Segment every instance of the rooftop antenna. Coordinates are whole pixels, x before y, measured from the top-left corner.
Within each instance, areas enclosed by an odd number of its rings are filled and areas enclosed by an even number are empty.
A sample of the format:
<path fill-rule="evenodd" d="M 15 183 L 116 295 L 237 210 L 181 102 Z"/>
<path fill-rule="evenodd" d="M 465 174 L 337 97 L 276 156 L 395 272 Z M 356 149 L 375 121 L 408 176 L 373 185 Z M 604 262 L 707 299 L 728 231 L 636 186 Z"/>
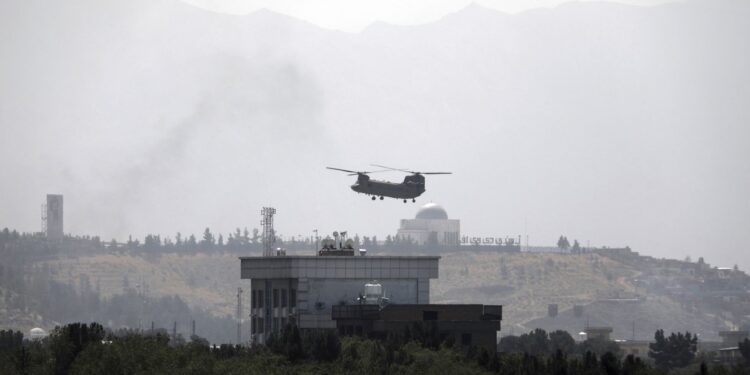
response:
<path fill-rule="evenodd" d="M 263 256 L 273 256 L 273 250 L 272 246 L 275 241 L 275 236 L 273 226 L 273 217 L 276 212 L 276 209 L 271 207 L 263 207 L 261 212 L 262 216 L 261 224 L 263 228 L 263 234 L 262 238 L 263 244 Z"/>

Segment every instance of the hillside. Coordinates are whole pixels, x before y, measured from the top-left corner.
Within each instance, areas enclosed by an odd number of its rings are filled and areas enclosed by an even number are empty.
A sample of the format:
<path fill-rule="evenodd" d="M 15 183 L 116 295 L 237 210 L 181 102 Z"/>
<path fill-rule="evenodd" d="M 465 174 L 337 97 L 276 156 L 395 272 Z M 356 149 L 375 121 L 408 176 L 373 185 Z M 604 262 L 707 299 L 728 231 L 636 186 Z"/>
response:
<path fill-rule="evenodd" d="M 706 339 L 716 339 L 718 331 L 733 327 L 727 320 L 699 307 L 686 308 L 683 302 L 664 293 L 638 284 L 644 277 L 644 267 L 639 268 L 629 262 L 600 254 L 498 253 L 469 251 L 443 254 L 440 263 L 440 277 L 431 283 L 431 302 L 436 303 L 476 303 L 504 305 L 503 335 L 528 331 L 534 328 L 565 329 L 575 334 L 588 325 L 607 325 L 615 327 L 614 337 L 630 338 L 633 321 L 637 321 L 636 338 L 648 339 L 658 327 L 674 330 L 698 332 Z M 182 255 L 167 253 L 157 256 L 145 256 L 126 254 L 109 254 L 67 257 L 45 262 L 56 280 L 77 286 L 82 278 L 89 281 L 104 296 L 118 295 L 125 289 L 139 289 L 152 296 L 178 295 L 192 306 L 199 307 L 219 316 L 234 315 L 237 287 L 247 288 L 248 281 L 239 279 L 238 254 L 227 253 Z M 555 318 L 547 318 L 547 304 L 557 304 L 561 313 Z M 572 305 L 584 305 L 585 314 L 579 317 L 573 317 Z M 632 301 L 624 304 L 617 300 Z M 654 261 L 653 270 L 659 263 Z M 245 299 L 245 309 L 249 302 Z"/>
<path fill-rule="evenodd" d="M 152 296 L 165 296 L 178 295 L 194 306 L 207 309 L 217 316 L 234 315 L 236 304 L 236 288 L 242 284 L 239 279 L 239 264 L 236 254 L 210 254 L 180 255 L 171 253 L 150 257 L 125 254 L 108 254 L 74 257 L 64 257 L 43 263 L 49 266 L 53 279 L 72 285 L 79 285 L 79 280 L 84 278 L 105 297 L 121 294 L 130 289 Z"/>
<path fill-rule="evenodd" d="M 637 272 L 612 260 L 593 254 L 579 255 L 557 254 L 524 254 L 473 253 L 447 253 L 441 260 L 440 279 L 434 283 L 432 300 L 436 302 L 459 303 L 473 302 L 486 303 L 498 303 L 504 305 L 504 326 L 509 328 L 514 325 L 519 325 L 534 317 L 547 315 L 547 304 L 556 303 L 562 309 L 571 307 L 575 304 L 585 304 L 603 296 L 632 291 L 632 287 L 621 280 L 633 275 Z"/>

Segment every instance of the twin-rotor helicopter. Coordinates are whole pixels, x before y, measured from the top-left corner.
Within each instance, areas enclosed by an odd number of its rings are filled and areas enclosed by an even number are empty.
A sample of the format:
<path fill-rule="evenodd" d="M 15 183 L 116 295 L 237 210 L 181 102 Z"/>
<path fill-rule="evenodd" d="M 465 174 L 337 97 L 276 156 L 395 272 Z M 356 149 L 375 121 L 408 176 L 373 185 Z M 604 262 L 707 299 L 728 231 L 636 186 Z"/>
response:
<path fill-rule="evenodd" d="M 384 168 L 384 170 L 367 171 L 356 171 L 330 167 L 325 168 L 348 173 L 352 176 L 357 175 L 357 181 L 351 187 L 355 192 L 370 195 L 372 200 L 378 199 L 382 200 L 386 197 L 402 199 L 405 204 L 410 198 L 412 202 L 416 202 L 416 198 L 425 192 L 425 179 L 424 175 L 429 175 L 452 174 L 452 172 L 425 172 L 413 171 L 379 165 L 371 165 L 380 168 Z M 401 183 L 370 179 L 369 174 L 383 172 L 387 171 L 397 171 L 409 173 Z"/>

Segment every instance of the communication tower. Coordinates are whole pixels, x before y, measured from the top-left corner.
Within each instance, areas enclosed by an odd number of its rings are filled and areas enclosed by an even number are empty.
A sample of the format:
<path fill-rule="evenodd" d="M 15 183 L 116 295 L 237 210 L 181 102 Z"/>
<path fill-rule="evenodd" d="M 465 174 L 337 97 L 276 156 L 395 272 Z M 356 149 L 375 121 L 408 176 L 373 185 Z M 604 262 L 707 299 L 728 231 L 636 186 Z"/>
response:
<path fill-rule="evenodd" d="M 58 241 L 63 239 L 63 196 L 55 194 L 48 194 L 46 198 L 46 204 L 42 204 L 42 227 L 43 231 L 46 235 L 48 240 Z"/>
<path fill-rule="evenodd" d="M 263 207 L 261 212 L 262 216 L 261 224 L 263 228 L 263 233 L 262 237 L 263 245 L 263 256 L 273 256 L 273 251 L 272 247 L 275 240 L 275 235 L 273 227 L 273 217 L 276 212 L 276 209 L 271 207 Z"/>

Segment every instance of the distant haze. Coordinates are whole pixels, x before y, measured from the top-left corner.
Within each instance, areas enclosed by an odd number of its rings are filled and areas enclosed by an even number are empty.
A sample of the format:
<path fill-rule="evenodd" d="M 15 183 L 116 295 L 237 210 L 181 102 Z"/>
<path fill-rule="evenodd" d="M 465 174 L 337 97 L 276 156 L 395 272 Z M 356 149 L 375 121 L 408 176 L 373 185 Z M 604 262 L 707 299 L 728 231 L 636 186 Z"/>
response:
<path fill-rule="evenodd" d="M 442 0 L 403 0 L 393 1 L 381 0 L 377 1 L 367 0 L 318 0 L 314 1 L 296 0 L 183 0 L 187 2 L 211 11 L 233 14 L 245 14 L 263 9 L 269 10 L 304 20 L 324 28 L 353 32 L 357 32 L 377 21 L 400 25 L 411 25 L 432 22 L 472 4 L 476 4 L 487 8 L 509 13 L 514 13 L 542 8 L 553 7 L 576 0 Z M 583 0 L 587 1 L 606 1 L 617 3 L 644 6 L 650 6 L 682 0 Z"/>
<path fill-rule="evenodd" d="M 381 238 L 396 232 L 400 219 L 413 217 L 419 205 L 432 200 L 443 205 L 451 218 L 460 218 L 464 235 L 529 235 L 532 245 L 552 245 L 561 234 L 591 245 L 630 246 L 636 251 L 660 257 L 703 257 L 716 265 L 750 267 L 745 251 L 750 221 L 750 42 L 750 1 L 698 0 L 643 7 L 601 2 L 566 3 L 557 7 L 511 15 L 473 4 L 432 23 L 414 26 L 372 25 L 358 34 L 334 31 L 266 10 L 240 16 L 210 12 L 176 0 L 138 0 L 125 2 L 5 0 L 0 7 L 0 226 L 35 232 L 40 229 L 39 208 L 48 192 L 65 194 L 65 232 L 121 239 L 153 232 L 173 237 L 176 232 L 199 234 L 206 227 L 225 235 L 236 227 L 258 227 L 261 206 L 277 207 L 277 230 L 285 236 L 342 230 Z M 449 170 L 455 175 L 428 177 L 426 193 L 414 204 L 391 200 L 373 202 L 349 189 L 355 178 L 323 169 L 327 166 L 366 170 L 371 162 L 419 170 Z M 400 180 L 404 175 L 387 172 L 373 177 Z"/>

